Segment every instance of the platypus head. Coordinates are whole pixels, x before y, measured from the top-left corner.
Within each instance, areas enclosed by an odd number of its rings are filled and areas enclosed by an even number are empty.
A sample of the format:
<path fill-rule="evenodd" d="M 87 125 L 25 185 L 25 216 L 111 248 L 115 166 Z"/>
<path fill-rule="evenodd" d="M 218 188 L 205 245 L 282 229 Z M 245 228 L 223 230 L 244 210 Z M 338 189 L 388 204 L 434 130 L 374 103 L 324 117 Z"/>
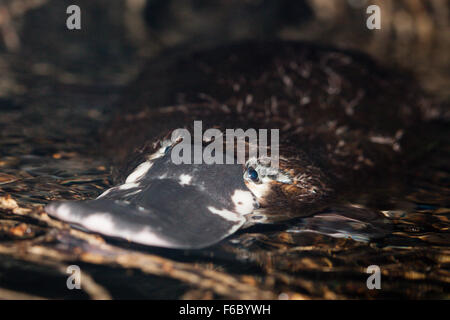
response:
<path fill-rule="evenodd" d="M 51 202 L 45 210 L 53 216 L 91 231 L 147 245 L 174 248 L 201 248 L 214 244 L 242 227 L 246 227 L 257 223 L 270 223 L 309 214 L 309 208 L 322 199 L 327 193 L 324 176 L 311 162 L 300 156 L 280 156 L 278 167 L 273 167 L 267 158 L 250 158 L 243 164 L 236 163 L 236 159 L 229 159 L 225 152 L 223 163 L 196 163 L 193 154 L 189 155 L 190 163 L 181 163 L 174 161 L 175 155 L 179 155 L 180 142 L 165 139 L 153 144 L 150 149 L 141 150 L 138 160 L 126 172 L 119 184 L 107 190 L 95 200 L 81 201 Z M 197 146 L 188 144 L 185 148 L 193 150 Z M 199 147 L 202 153 L 208 145 L 203 144 Z"/>
<path fill-rule="evenodd" d="M 244 170 L 243 178 L 247 187 L 256 198 L 259 204 L 259 208 L 253 212 L 251 219 L 259 222 L 270 223 L 286 220 L 296 217 L 309 215 L 312 209 L 317 209 L 325 198 L 331 193 L 326 177 L 319 168 L 315 166 L 307 159 L 298 154 L 294 155 L 290 154 L 285 156 L 280 157 L 278 167 L 273 167 L 267 158 L 252 158 L 247 161 Z"/>

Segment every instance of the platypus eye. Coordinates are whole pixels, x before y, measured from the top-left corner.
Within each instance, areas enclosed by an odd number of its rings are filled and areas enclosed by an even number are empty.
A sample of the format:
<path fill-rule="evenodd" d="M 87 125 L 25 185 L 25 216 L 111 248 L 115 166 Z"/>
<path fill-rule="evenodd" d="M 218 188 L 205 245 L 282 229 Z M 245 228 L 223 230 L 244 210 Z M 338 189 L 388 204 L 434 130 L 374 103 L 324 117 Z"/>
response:
<path fill-rule="evenodd" d="M 247 170 L 248 178 L 255 182 L 259 180 L 257 171 L 252 167 L 249 167 Z"/>

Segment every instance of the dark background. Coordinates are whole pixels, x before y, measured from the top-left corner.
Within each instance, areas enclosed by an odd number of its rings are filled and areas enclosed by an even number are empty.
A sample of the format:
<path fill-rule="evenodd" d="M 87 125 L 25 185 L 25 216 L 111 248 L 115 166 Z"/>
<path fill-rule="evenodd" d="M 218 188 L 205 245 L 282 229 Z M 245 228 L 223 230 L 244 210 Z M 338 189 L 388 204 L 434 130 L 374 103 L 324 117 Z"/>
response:
<path fill-rule="evenodd" d="M 130 68 L 136 69 L 142 59 L 153 56 L 165 48 L 184 43 L 210 44 L 228 42 L 233 40 L 255 38 L 261 39 L 274 38 L 311 40 L 364 51 L 386 64 L 404 67 L 418 75 L 424 87 L 444 97 L 449 98 L 449 51 L 450 35 L 449 2 L 444 0 L 393 0 L 377 1 L 355 0 L 310 0 L 306 1 L 272 0 L 114 0 L 79 1 L 51 0 L 3 0 L 0 4 L 0 40 L 2 77 L 0 89 L 1 97 L 21 90 L 15 87 L 9 73 L 15 70 L 8 59 L 22 59 L 30 74 L 51 76 L 63 83 L 78 83 L 99 82 L 122 84 L 128 80 Z M 66 16 L 65 11 L 70 3 L 80 5 L 82 13 L 82 31 L 68 31 L 65 26 Z M 367 30 L 366 25 L 366 7 L 371 4 L 378 4 L 381 9 L 381 30 Z M 88 73 L 94 68 L 96 72 L 92 76 Z"/>

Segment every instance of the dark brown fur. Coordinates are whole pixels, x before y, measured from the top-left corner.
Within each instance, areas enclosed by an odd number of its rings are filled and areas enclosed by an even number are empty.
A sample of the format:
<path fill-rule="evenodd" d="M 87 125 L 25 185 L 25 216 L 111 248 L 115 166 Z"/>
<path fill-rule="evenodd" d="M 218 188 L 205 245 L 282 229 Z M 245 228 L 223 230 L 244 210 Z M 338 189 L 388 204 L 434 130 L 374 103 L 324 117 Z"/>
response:
<path fill-rule="evenodd" d="M 273 191 L 266 201 L 275 207 L 292 209 L 278 212 L 282 215 L 296 215 L 299 211 L 306 212 L 305 208 L 315 208 L 337 193 L 342 194 L 348 190 L 363 187 L 377 175 L 388 175 L 400 168 L 405 157 L 404 142 L 413 128 L 431 115 L 431 103 L 412 80 L 385 70 L 363 55 L 296 42 L 272 42 L 268 43 L 243 43 L 202 51 L 184 52 L 160 57 L 151 62 L 133 84 L 121 102 L 119 111 L 103 136 L 104 146 L 117 163 L 122 164 L 118 177 L 122 179 L 148 154 L 154 151 L 158 139 L 177 128 L 193 126 L 193 120 L 203 120 L 203 128 L 280 128 L 280 156 L 286 160 L 281 162 L 281 168 L 293 177 L 308 176 L 308 180 L 298 181 L 293 185 L 274 186 Z"/>

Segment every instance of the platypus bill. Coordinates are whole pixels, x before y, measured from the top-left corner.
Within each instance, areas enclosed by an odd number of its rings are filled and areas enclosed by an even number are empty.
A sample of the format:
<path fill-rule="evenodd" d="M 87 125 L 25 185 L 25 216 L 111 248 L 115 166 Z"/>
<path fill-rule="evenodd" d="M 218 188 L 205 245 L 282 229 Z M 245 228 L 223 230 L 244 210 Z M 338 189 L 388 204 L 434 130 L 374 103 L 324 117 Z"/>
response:
<path fill-rule="evenodd" d="M 303 43 L 278 41 L 265 43 L 242 43 L 204 50 L 167 54 L 151 61 L 122 99 L 114 118 L 102 133 L 102 147 L 117 169 L 114 177 L 117 185 L 105 191 L 96 200 L 53 202 L 45 207 L 50 215 L 91 231 L 145 245 L 173 248 L 193 249 L 210 246 L 229 236 L 239 229 L 259 223 L 278 223 L 301 217 L 306 217 L 296 223 L 297 230 L 320 232 L 337 237 L 348 236 L 363 240 L 382 235 L 383 216 L 379 213 L 346 205 L 346 195 L 390 175 L 405 164 L 404 143 L 415 126 L 429 118 L 430 103 L 412 81 L 388 72 L 363 55 Z M 279 129 L 279 167 L 274 169 L 262 158 L 250 158 L 243 164 L 174 164 L 171 156 L 177 143 L 170 139 L 172 131 L 181 127 L 192 131 L 194 120 L 201 120 L 203 128 L 232 129 Z M 361 226 L 376 231 L 366 236 L 361 232 Z M 206 148 L 208 143 L 202 140 L 200 148 Z"/>

